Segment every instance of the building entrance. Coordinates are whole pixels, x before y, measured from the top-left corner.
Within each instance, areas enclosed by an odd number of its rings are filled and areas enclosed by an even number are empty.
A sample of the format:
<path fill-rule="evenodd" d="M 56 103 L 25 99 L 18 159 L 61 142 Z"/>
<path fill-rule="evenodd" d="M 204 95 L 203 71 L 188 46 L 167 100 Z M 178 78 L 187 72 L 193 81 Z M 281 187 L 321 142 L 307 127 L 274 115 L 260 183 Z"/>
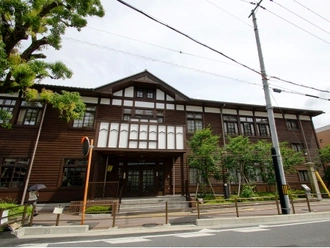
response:
<path fill-rule="evenodd" d="M 142 161 L 144 162 L 126 162 L 126 168 L 122 171 L 126 171 L 125 176 L 123 178 L 123 182 L 124 190 L 123 195 L 128 196 L 154 196 L 159 194 L 163 194 L 163 184 L 164 186 L 163 177 L 163 162 L 148 162 Z"/>

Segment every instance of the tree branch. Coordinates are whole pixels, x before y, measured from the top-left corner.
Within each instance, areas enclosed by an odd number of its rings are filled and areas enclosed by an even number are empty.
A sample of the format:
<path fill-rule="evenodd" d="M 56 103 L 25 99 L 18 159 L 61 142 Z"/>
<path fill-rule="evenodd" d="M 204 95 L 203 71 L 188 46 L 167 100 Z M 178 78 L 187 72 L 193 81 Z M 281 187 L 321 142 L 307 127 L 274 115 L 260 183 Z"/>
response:
<path fill-rule="evenodd" d="M 25 60 L 26 61 L 28 61 L 34 51 L 38 49 L 40 46 L 48 44 L 48 40 L 47 37 L 42 37 L 44 38 L 35 41 L 31 43 L 31 45 L 22 53 L 21 58 Z"/>

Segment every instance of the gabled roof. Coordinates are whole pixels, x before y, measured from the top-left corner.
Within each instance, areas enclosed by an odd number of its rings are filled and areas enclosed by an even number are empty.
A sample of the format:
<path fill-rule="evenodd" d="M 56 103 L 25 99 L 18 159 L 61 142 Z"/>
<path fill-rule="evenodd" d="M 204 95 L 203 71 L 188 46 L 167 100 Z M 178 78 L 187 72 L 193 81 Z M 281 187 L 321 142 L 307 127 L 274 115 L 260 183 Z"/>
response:
<path fill-rule="evenodd" d="M 159 89 L 165 92 L 176 100 L 181 101 L 188 101 L 191 99 L 185 95 L 169 85 L 163 81 L 146 70 L 136 74 L 105 85 L 95 88 L 93 92 L 105 94 L 104 93 L 111 95 L 117 91 L 121 90 L 128 87 L 137 85 L 140 87 L 146 86 L 144 87 Z"/>

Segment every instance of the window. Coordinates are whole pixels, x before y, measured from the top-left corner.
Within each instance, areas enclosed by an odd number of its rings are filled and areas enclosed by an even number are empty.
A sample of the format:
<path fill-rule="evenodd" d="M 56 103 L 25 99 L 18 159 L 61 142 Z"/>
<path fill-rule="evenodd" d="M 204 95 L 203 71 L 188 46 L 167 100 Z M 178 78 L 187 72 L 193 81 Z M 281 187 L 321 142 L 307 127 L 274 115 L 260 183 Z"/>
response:
<path fill-rule="evenodd" d="M 298 124 L 296 120 L 286 120 L 286 125 L 288 130 L 298 130 Z"/>
<path fill-rule="evenodd" d="M 63 168 L 62 185 L 60 185 L 66 187 L 79 186 L 83 186 L 85 182 L 86 171 L 87 165 L 87 160 L 85 159 L 66 159 Z"/>
<path fill-rule="evenodd" d="M 0 183 L 0 188 L 12 188 L 19 187 L 23 186 L 25 179 L 26 173 L 28 169 L 29 161 L 29 159 L 21 159 L 9 158 L 5 158 L 0 168 L 0 176 L 1 174 Z"/>
<path fill-rule="evenodd" d="M 0 99 L 0 110 L 3 110 L 7 112 L 11 115 L 13 114 L 14 107 L 16 103 L 16 100 L 4 99 Z M 1 120 L 0 118 L 0 124 L 4 123 L 3 122 L 2 118 Z"/>
<path fill-rule="evenodd" d="M 240 121 L 241 125 L 242 134 L 247 136 L 251 136 L 255 134 L 254 130 L 253 119 L 254 118 L 248 117 L 240 117 Z"/>
<path fill-rule="evenodd" d="M 305 182 L 309 181 L 308 174 L 307 170 L 300 170 L 298 171 L 299 181 L 304 182 Z"/>
<path fill-rule="evenodd" d="M 270 136 L 270 131 L 269 127 L 268 120 L 267 118 L 256 118 L 256 120 L 258 131 L 259 136 Z"/>
<path fill-rule="evenodd" d="M 292 143 L 291 145 L 292 149 L 296 151 L 297 152 L 304 152 L 304 147 L 302 143 Z"/>
<path fill-rule="evenodd" d="M 238 126 L 237 117 L 235 116 L 223 116 L 224 121 L 224 125 L 225 133 L 229 135 L 237 135 L 238 133 Z"/>
<path fill-rule="evenodd" d="M 133 121 L 131 120 L 135 118 L 137 122 L 138 121 L 143 119 L 144 120 L 154 120 L 154 122 L 156 121 L 159 123 L 163 123 L 164 121 L 163 112 L 162 110 L 142 109 L 135 109 L 125 108 L 123 112 L 123 120 L 126 121 Z"/>
<path fill-rule="evenodd" d="M 39 124 L 41 118 L 42 112 L 43 104 L 39 102 L 30 102 L 22 101 L 20 108 L 19 116 L 18 117 L 17 124 L 22 125 L 27 125 L 34 126 Z"/>
<path fill-rule="evenodd" d="M 197 185 L 198 181 L 198 169 L 196 168 L 189 168 L 189 184 L 193 185 Z"/>
<path fill-rule="evenodd" d="M 187 113 L 187 129 L 189 133 L 193 133 L 198 130 L 202 129 L 202 114 L 198 113 Z"/>
<path fill-rule="evenodd" d="M 136 91 L 136 97 L 139 98 L 154 99 L 155 94 L 155 90 L 153 89 L 141 88 L 137 88 Z"/>
<path fill-rule="evenodd" d="M 82 119 L 80 120 L 74 120 L 73 123 L 73 127 L 76 128 L 92 128 L 94 127 L 94 123 L 96 112 L 96 106 L 86 106 L 86 111 Z"/>

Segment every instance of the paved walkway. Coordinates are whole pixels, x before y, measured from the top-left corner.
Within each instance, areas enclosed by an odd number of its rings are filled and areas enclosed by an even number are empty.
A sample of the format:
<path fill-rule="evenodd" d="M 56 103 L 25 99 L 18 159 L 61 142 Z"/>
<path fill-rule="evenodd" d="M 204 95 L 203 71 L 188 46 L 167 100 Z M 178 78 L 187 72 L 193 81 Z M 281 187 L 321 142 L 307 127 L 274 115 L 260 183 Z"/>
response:
<path fill-rule="evenodd" d="M 174 212 L 169 211 L 167 218 L 165 212 L 161 213 L 131 213 L 119 212 L 114 220 L 111 215 L 90 215 L 86 214 L 84 219 L 77 213 L 65 212 L 59 216 L 51 211 L 52 205 L 38 206 L 43 208 L 39 211 L 39 215 L 34 217 L 32 226 L 19 228 L 13 233 L 20 238 L 49 237 L 87 235 L 113 235 L 133 233 L 145 233 L 165 231 L 188 230 L 199 229 L 202 227 L 224 227 L 263 223 L 274 223 L 292 221 L 303 221 L 311 219 L 330 219 L 330 199 L 324 199 L 320 201 L 316 200 L 310 202 L 310 209 L 306 202 L 299 202 L 294 204 L 294 213 L 291 205 L 291 213 L 287 215 L 279 215 L 275 204 L 271 205 L 266 205 L 263 203 L 258 203 L 239 206 L 238 218 L 235 206 L 222 207 L 220 206 L 211 207 L 205 204 L 200 206 L 200 215 L 198 220 L 198 213 L 196 209 L 191 209 L 186 211 Z"/>

